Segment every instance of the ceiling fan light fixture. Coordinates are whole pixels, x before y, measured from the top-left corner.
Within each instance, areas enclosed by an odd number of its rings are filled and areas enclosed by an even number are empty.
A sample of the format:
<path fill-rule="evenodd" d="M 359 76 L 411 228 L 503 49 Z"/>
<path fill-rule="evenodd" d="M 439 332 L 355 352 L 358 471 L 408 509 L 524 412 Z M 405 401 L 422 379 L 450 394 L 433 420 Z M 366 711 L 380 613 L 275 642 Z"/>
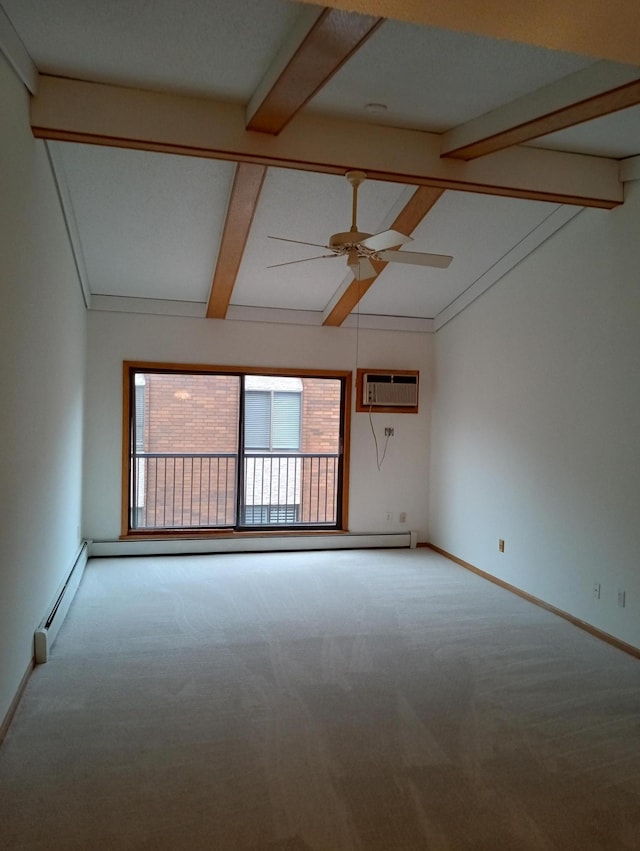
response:
<path fill-rule="evenodd" d="M 361 258 L 357 268 L 357 272 L 353 272 L 358 281 L 363 281 L 370 280 L 376 277 L 377 273 L 375 268 L 368 257 Z"/>

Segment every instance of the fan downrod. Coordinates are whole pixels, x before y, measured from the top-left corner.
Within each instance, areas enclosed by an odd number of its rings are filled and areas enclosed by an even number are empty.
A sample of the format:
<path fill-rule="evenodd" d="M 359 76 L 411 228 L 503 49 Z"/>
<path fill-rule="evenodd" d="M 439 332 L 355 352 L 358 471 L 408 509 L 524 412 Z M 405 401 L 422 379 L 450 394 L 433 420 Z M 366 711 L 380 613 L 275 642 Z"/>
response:
<path fill-rule="evenodd" d="M 358 231 L 357 223 L 357 199 L 359 186 L 363 183 L 366 178 L 366 172 L 359 170 L 350 170 L 344 175 L 353 188 L 352 218 L 351 229 L 347 232 L 341 232 L 332 235 L 329 240 L 329 247 L 342 253 L 346 253 L 365 239 L 371 236 L 371 234 Z"/>

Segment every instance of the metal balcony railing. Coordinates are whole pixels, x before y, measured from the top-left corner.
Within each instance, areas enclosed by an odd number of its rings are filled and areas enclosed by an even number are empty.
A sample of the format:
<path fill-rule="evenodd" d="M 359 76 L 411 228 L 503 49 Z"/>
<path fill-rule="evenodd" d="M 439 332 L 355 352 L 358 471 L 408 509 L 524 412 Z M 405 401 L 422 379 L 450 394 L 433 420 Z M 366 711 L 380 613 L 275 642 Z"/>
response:
<path fill-rule="evenodd" d="M 252 453 L 244 455 L 241 480 L 237 453 L 135 453 L 132 457 L 130 488 L 131 528 L 140 530 L 161 529 L 192 529 L 258 526 L 278 527 L 295 525 L 332 526 L 336 525 L 339 475 L 338 455 L 329 453 Z"/>

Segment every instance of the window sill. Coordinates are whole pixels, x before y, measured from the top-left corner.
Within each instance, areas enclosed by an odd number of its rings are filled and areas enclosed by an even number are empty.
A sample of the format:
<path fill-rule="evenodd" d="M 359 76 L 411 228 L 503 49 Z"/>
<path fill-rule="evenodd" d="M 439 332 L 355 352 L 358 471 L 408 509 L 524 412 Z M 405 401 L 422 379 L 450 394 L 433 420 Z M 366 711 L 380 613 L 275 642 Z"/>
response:
<path fill-rule="evenodd" d="M 119 535 L 119 540 L 169 540 L 192 539 L 203 540 L 210 539 L 214 540 L 268 537 L 285 537 L 326 536 L 345 535 L 349 534 L 349 530 L 339 529 L 327 529 L 317 528 L 315 529 L 265 529 L 253 531 L 219 530 L 208 530 L 204 531 L 192 530 L 156 530 L 152 532 L 132 531 Z"/>

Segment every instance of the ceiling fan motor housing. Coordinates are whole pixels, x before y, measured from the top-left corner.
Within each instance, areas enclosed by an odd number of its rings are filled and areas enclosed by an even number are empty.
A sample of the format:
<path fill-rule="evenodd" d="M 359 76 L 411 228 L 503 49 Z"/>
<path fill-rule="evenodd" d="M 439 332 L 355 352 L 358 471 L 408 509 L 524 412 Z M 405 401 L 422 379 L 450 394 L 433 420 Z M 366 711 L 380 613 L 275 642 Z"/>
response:
<path fill-rule="evenodd" d="M 330 248 L 336 250 L 347 250 L 352 247 L 356 247 L 360 243 L 371 236 L 371 234 L 351 230 L 353 231 L 337 233 L 331 236 L 328 243 Z"/>

